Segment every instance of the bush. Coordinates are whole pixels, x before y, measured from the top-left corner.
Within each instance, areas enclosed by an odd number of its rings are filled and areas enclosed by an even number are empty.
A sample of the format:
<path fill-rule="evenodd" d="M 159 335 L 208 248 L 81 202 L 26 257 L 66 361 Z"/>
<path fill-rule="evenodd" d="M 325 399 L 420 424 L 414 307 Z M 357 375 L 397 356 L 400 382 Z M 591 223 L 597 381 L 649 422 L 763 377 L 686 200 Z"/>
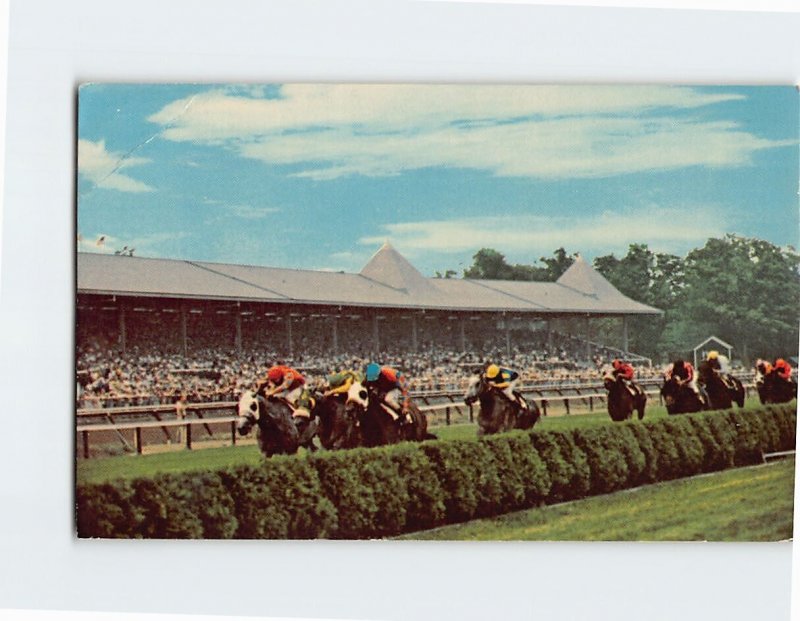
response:
<path fill-rule="evenodd" d="M 684 477 L 691 476 L 702 472 L 704 456 L 703 445 L 695 434 L 695 429 L 692 423 L 692 415 L 667 419 L 662 423 L 669 434 L 673 437 L 679 460 L 678 477 Z"/>
<path fill-rule="evenodd" d="M 553 482 L 552 501 L 559 500 L 570 500 L 582 498 L 587 495 L 591 486 L 591 473 L 586 454 L 577 446 L 571 433 L 562 431 L 549 431 L 545 432 L 533 432 L 534 446 L 538 449 L 540 444 L 546 449 L 547 435 L 551 440 L 565 466 L 563 472 L 551 473 L 551 478 Z M 557 483 L 556 475 L 565 477 Z"/>
<path fill-rule="evenodd" d="M 747 416 L 743 412 L 731 410 L 725 412 L 729 421 L 732 425 L 735 433 L 734 438 L 734 464 L 737 466 L 750 465 L 763 462 L 763 455 L 760 444 L 761 440 L 758 424 L 760 419 Z"/>
<path fill-rule="evenodd" d="M 571 484 L 574 468 L 563 456 L 561 446 L 555 433 L 538 431 L 531 434 L 531 441 L 537 453 L 545 466 L 550 483 L 550 489 L 547 499 L 552 502 L 557 502 L 570 498 Z"/>
<path fill-rule="evenodd" d="M 483 444 L 468 441 L 422 443 L 421 448 L 430 461 L 444 493 L 444 500 L 446 511 L 446 521 L 451 522 L 467 521 L 477 514 L 479 504 L 487 504 L 481 489 L 486 487 L 486 476 L 481 483 L 481 471 L 485 468 L 484 458 L 488 451 Z M 496 476 L 496 470 L 492 473 Z"/>
<path fill-rule="evenodd" d="M 406 532 L 427 529 L 440 525 L 444 523 L 446 511 L 445 502 L 445 493 L 438 478 L 431 462 L 418 446 L 408 443 L 404 443 L 394 448 L 390 453 L 393 461 L 397 464 L 399 475 L 405 483 L 408 499 L 408 504 L 406 508 Z"/>
<path fill-rule="evenodd" d="M 405 508 L 407 504 L 407 493 L 399 475 L 398 467 L 387 456 L 385 450 L 363 449 L 321 454 L 310 459 L 318 474 L 323 495 L 336 507 L 338 523 L 331 536 L 341 539 L 355 539 L 372 537 L 391 532 L 398 532 L 405 525 Z"/>
<path fill-rule="evenodd" d="M 704 453 L 702 467 L 703 472 L 718 471 L 733 466 L 733 457 L 734 453 L 733 446 L 734 434 L 727 423 L 721 420 L 719 416 L 699 415 L 689 419 L 694 428 L 694 432 L 702 444 Z"/>
<path fill-rule="evenodd" d="M 635 423 L 626 423 L 618 427 L 620 428 L 616 432 L 619 439 L 619 445 L 627 466 L 628 474 L 626 483 L 626 487 L 631 487 L 639 485 L 642 481 L 648 468 L 647 459 L 645 454 L 639 444 L 637 436 L 633 433 L 633 427 L 640 426 Z"/>
<path fill-rule="evenodd" d="M 474 441 L 442 441 L 335 452 L 322 452 L 311 456 L 274 457 L 257 466 L 242 466 L 214 472 L 158 475 L 150 479 L 78 486 L 76 494 L 78 536 L 85 537 L 211 538 L 329 538 L 351 539 L 387 536 L 558 501 L 570 500 L 638 485 L 762 461 L 762 452 L 794 449 L 796 413 L 791 406 L 771 406 L 759 411 L 709 412 L 651 421 L 593 427 L 574 431 L 535 431 L 510 433 Z"/>
<path fill-rule="evenodd" d="M 615 491 L 625 488 L 628 482 L 628 469 L 623 452 L 618 429 L 612 427 L 601 426 L 593 428 L 576 430 L 574 433 L 575 443 L 586 455 L 590 471 L 590 484 L 589 493 L 593 495 Z"/>
<path fill-rule="evenodd" d="M 233 500 L 239 525 L 235 537 L 245 539 L 305 539 L 329 537 L 337 527 L 336 510 L 330 501 L 324 496 L 317 473 L 307 460 L 301 460 L 284 457 L 275 457 L 256 467 L 243 466 L 223 471 L 221 477 Z"/>
<path fill-rule="evenodd" d="M 217 473 L 188 473 L 184 475 L 157 475 L 153 480 L 137 480 L 133 482 L 133 500 L 142 509 L 135 534 L 150 538 L 232 538 L 236 532 L 238 524 L 233 500 Z"/>
<path fill-rule="evenodd" d="M 130 502 L 132 491 L 128 483 L 124 481 L 95 485 L 79 486 L 76 493 L 77 519 L 77 533 L 79 537 L 86 538 L 96 537 L 101 538 L 129 538 L 133 536 L 135 531 L 135 505 Z"/>
<path fill-rule="evenodd" d="M 659 467 L 659 453 L 654 444 L 650 431 L 651 427 L 639 424 L 631 424 L 628 427 L 638 446 L 642 454 L 644 460 L 641 470 L 637 473 L 631 473 L 631 483 L 635 486 L 651 483 L 658 481 Z"/>
<path fill-rule="evenodd" d="M 657 457 L 656 462 L 656 481 L 664 481 L 678 478 L 681 474 L 681 464 L 679 452 L 674 438 L 664 423 L 668 421 L 657 421 L 651 422 L 649 421 L 644 424 Z"/>
<path fill-rule="evenodd" d="M 779 430 L 780 437 L 779 450 L 794 450 L 796 443 L 796 427 L 797 423 L 796 410 L 789 407 L 778 407 L 770 406 L 766 408 L 774 417 Z"/>

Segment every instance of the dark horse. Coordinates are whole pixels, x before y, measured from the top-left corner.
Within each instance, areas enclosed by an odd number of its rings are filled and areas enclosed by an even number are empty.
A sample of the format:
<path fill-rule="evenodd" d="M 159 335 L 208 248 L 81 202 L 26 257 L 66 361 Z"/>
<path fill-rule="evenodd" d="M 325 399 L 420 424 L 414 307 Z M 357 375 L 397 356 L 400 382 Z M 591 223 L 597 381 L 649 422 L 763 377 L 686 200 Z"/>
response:
<path fill-rule="evenodd" d="M 348 401 L 348 394 L 332 394 L 327 396 L 318 395 L 316 399 L 316 404 L 312 412 L 319 422 L 318 435 L 322 447 L 329 450 L 334 450 L 354 448 L 363 444 L 359 417 L 363 414 L 363 407 Z"/>
<path fill-rule="evenodd" d="M 427 432 L 427 418 L 413 402 L 409 403 L 408 410 L 410 421 L 397 420 L 397 415 L 384 401 L 384 395 L 377 391 L 369 391 L 366 407 L 362 405 L 361 430 L 364 446 L 370 447 L 396 443 L 404 441 L 420 441 L 436 439 L 435 435 Z"/>
<path fill-rule="evenodd" d="M 272 398 L 268 399 L 252 391 L 243 393 L 238 405 L 238 414 L 237 429 L 240 435 L 247 435 L 253 426 L 258 425 L 258 443 L 263 454 L 267 457 L 277 454 L 295 454 L 300 446 L 300 434 L 293 420 L 291 407 L 283 400 Z"/>
<path fill-rule="evenodd" d="M 604 376 L 604 386 L 608 392 L 607 405 L 609 415 L 613 421 L 622 421 L 630 419 L 634 410 L 637 411 L 639 420 L 644 419 L 645 408 L 647 400 L 647 395 L 637 386 L 631 382 L 634 386 L 636 390 L 636 396 L 633 395 L 626 384 L 626 380 L 620 376 L 615 376 L 609 373 Z"/>
<path fill-rule="evenodd" d="M 744 404 L 745 394 L 744 387 L 738 379 L 730 375 L 724 375 L 719 371 L 711 366 L 708 361 L 703 361 L 698 368 L 698 383 L 704 387 L 708 398 L 709 409 L 730 409 L 735 402 L 741 408 Z"/>
<path fill-rule="evenodd" d="M 482 372 L 478 372 L 471 378 L 464 399 L 469 406 L 476 401 L 480 401 L 480 412 L 478 418 L 478 437 L 516 429 L 532 429 L 540 417 L 539 407 L 533 402 L 529 403 L 523 399 L 524 407 L 521 409 L 498 390 L 494 389 L 485 378 Z"/>
<path fill-rule="evenodd" d="M 680 385 L 675 378 L 671 378 L 665 381 L 661 389 L 661 394 L 669 415 L 697 412 L 708 408 L 704 402 L 692 389 L 685 385 Z"/>
<path fill-rule="evenodd" d="M 764 374 L 764 368 L 757 366 L 756 371 L 755 384 L 762 404 L 777 403 L 787 403 L 796 397 L 798 388 L 797 382 L 791 379 L 787 381 L 780 377 L 773 371 Z"/>

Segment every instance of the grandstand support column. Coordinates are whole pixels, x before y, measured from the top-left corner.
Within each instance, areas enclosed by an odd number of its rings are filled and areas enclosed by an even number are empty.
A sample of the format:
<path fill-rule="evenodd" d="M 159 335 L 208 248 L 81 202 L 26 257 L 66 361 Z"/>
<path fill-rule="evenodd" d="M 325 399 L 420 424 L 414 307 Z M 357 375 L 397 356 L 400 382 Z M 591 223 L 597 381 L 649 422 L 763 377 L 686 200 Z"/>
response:
<path fill-rule="evenodd" d="M 372 316 L 373 330 L 373 351 L 377 354 L 380 350 L 379 322 L 379 317 L 376 311 Z"/>
<path fill-rule="evenodd" d="M 411 332 L 412 340 L 412 351 L 417 353 L 418 349 L 418 332 L 416 316 L 412 311 L 411 318 L 411 322 L 412 334 Z"/>
<path fill-rule="evenodd" d="M 591 360 L 592 355 L 591 344 L 591 332 L 590 315 L 587 314 L 585 320 L 585 327 L 586 349 L 586 357 L 587 361 Z"/>
<path fill-rule="evenodd" d="M 339 354 L 338 337 L 338 318 L 334 315 L 331 319 L 332 327 L 331 325 L 332 333 L 332 350 L 334 354 Z"/>
<path fill-rule="evenodd" d="M 629 344 L 629 319 L 627 315 L 623 315 L 622 328 L 622 349 L 624 352 L 628 352 Z"/>
<path fill-rule="evenodd" d="M 126 352 L 126 309 L 124 301 L 120 299 L 119 302 L 119 346 L 122 353 L 125 354 Z"/>
<path fill-rule="evenodd" d="M 180 345 L 183 357 L 187 357 L 187 310 L 185 304 L 181 302 L 180 313 L 180 336 L 181 340 Z"/>
<path fill-rule="evenodd" d="M 292 322 L 292 315 L 291 310 L 288 310 L 286 314 L 286 327 L 287 345 L 288 355 L 293 357 L 293 345 Z"/>
<path fill-rule="evenodd" d="M 510 358 L 511 352 L 511 337 L 510 333 L 511 329 L 511 323 L 508 317 L 506 316 L 504 317 L 505 329 L 506 349 L 506 353 Z"/>
<path fill-rule="evenodd" d="M 466 343 L 465 324 L 465 319 L 462 315 L 460 318 L 460 345 L 462 353 L 467 351 Z"/>
<path fill-rule="evenodd" d="M 547 327 L 547 343 L 548 351 L 551 352 L 553 351 L 553 336 L 552 323 L 552 319 L 548 319 L 546 323 Z"/>
<path fill-rule="evenodd" d="M 242 321 L 241 314 L 240 310 L 237 304 L 237 309 L 235 319 L 235 340 L 234 344 L 236 353 L 240 355 L 242 348 Z"/>

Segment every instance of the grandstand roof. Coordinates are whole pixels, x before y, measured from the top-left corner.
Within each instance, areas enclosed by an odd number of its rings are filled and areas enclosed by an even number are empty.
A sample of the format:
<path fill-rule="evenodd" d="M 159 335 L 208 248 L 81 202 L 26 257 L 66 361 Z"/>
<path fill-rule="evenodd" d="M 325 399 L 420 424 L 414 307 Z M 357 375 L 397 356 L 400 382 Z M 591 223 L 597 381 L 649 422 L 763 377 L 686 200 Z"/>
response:
<path fill-rule="evenodd" d="M 539 313 L 658 314 L 659 310 L 626 298 L 579 256 L 557 282 L 537 282 L 426 278 L 387 242 L 375 254 L 358 274 L 225 264 L 179 260 L 157 259 L 78 252 L 77 269 L 77 293 L 148 297 L 167 297 L 285 303 L 454 310 L 459 311 L 498 311 Z"/>

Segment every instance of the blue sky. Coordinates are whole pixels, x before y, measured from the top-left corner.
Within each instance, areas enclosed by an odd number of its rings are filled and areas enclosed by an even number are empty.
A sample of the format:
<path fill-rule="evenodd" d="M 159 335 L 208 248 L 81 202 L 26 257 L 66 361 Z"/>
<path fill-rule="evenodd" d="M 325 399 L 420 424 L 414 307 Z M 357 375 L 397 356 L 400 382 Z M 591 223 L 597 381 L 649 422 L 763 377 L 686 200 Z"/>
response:
<path fill-rule="evenodd" d="M 80 250 L 111 252 L 124 246 L 136 247 L 135 255 L 289 267 L 357 271 L 387 239 L 425 274 L 468 267 L 476 250 L 490 246 L 505 254 L 510 262 L 531 263 L 561 247 L 589 258 L 608 253 L 624 254 L 629 243 L 647 243 L 653 250 L 683 254 L 711 237 L 731 233 L 768 240 L 779 245 L 798 245 L 798 93 L 794 87 L 541 86 L 290 84 L 286 85 L 91 84 L 80 88 L 78 139 L 78 228 Z M 105 235 L 102 248 L 94 242 Z"/>

